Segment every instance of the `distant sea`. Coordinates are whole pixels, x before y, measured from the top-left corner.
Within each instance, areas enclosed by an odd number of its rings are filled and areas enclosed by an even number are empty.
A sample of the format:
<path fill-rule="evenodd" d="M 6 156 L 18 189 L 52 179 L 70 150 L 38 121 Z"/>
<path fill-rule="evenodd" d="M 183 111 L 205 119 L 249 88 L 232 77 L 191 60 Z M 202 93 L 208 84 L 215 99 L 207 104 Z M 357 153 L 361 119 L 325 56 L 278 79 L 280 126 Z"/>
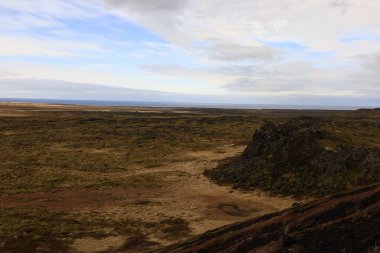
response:
<path fill-rule="evenodd" d="M 81 105 L 104 106 L 124 106 L 147 107 L 170 107 L 193 108 L 206 108 L 241 109 L 294 109 L 299 110 L 303 109 L 316 110 L 356 110 L 362 108 L 370 108 L 372 107 L 352 106 L 334 106 L 312 105 L 290 105 L 268 104 L 231 104 L 209 103 L 191 103 L 169 102 L 159 102 L 137 101 L 114 101 L 92 100 L 75 100 L 53 99 L 44 99 L 10 98 L 0 98 L 0 102 L 30 103 L 60 104 L 67 105 Z"/>

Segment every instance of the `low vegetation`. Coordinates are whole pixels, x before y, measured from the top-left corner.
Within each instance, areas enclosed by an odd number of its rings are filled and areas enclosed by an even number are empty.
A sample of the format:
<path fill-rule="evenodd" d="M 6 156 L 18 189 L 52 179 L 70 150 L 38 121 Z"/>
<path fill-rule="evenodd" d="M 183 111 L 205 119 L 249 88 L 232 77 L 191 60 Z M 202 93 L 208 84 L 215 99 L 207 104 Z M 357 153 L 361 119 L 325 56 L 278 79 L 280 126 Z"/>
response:
<path fill-rule="evenodd" d="M 184 154 L 195 151 L 213 151 L 223 154 L 225 145 L 246 145 L 257 128 L 269 119 L 277 124 L 296 118 L 310 117 L 322 122 L 331 122 L 331 124 L 321 124 L 321 128 L 331 133 L 338 139 L 352 146 L 363 146 L 375 148 L 380 146 L 379 113 L 330 111 L 244 110 L 205 109 L 135 108 L 109 108 L 62 106 L 44 106 L 1 104 L 0 113 L 0 155 L 0 252 L 66 252 L 86 238 L 97 240 L 122 237 L 126 239 L 116 251 L 135 252 L 157 246 L 158 242 L 150 239 L 151 235 L 166 243 L 189 237 L 192 232 L 188 221 L 179 214 L 155 213 L 156 220 L 149 219 L 149 215 L 144 216 L 150 207 L 164 204 L 154 198 L 163 188 L 170 189 L 179 174 L 190 177 L 183 171 L 166 171 L 161 169 L 175 162 L 187 162 L 189 158 Z M 242 216 L 243 211 L 236 207 L 228 205 L 219 207 L 236 216 Z M 336 149 L 335 141 L 323 140 L 325 147 Z M 296 174 L 284 174 L 284 182 L 294 180 Z M 103 202 L 113 204 L 101 209 Z M 66 201 L 64 206 L 59 203 L 61 197 Z M 136 216 L 128 216 L 132 209 Z M 281 186 L 279 192 L 285 189 Z"/>
<path fill-rule="evenodd" d="M 183 219 L 177 218 L 168 218 L 158 222 L 121 218 L 117 219 L 97 213 L 72 213 L 52 211 L 41 208 L 32 208 L 16 207 L 14 208 L 1 208 L 0 213 L 0 236 L 2 243 L 0 247 L 0 252 L 16 252 L 20 253 L 27 252 L 67 252 L 71 250 L 70 246 L 76 239 L 90 237 L 98 240 L 115 236 L 122 236 L 133 239 L 127 241 L 116 251 L 130 250 L 136 247 L 140 250 L 142 245 L 153 244 L 140 232 L 149 233 L 159 232 L 164 239 L 182 238 L 190 233 L 189 225 Z M 134 245 L 133 240 L 137 240 Z"/>
<path fill-rule="evenodd" d="M 33 114 L 29 117 L 12 117 L 2 118 L 0 122 L 1 143 L 0 148 L 0 192 L 5 193 L 17 193 L 30 192 L 60 188 L 82 187 L 87 188 L 107 188 L 115 186 L 132 187 L 155 187 L 160 185 L 159 181 L 153 179 L 154 175 L 150 178 L 136 180 L 130 177 L 125 178 L 113 177 L 111 173 L 132 171 L 139 167 L 156 167 L 178 160 L 184 152 L 211 149 L 216 149 L 221 145 L 246 141 L 259 123 L 258 118 L 235 116 L 166 114 L 162 115 L 142 113 L 122 112 L 75 112 L 41 112 Z"/>

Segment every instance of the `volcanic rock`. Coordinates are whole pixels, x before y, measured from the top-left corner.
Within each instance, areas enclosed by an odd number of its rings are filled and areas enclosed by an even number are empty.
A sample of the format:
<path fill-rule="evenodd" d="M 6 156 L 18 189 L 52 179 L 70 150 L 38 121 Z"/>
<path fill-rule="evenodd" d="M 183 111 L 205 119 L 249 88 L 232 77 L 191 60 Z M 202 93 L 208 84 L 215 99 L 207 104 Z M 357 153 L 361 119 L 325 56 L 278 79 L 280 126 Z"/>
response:
<path fill-rule="evenodd" d="M 300 205 L 286 210 L 213 230 L 182 243 L 166 248 L 158 252 L 173 253 L 193 253 L 197 252 L 218 253 L 234 252 L 239 253 L 249 252 L 264 253 L 302 252 L 319 253 L 335 253 L 339 252 L 362 253 L 371 253 L 380 252 L 380 185 L 377 184 L 339 193 L 304 205 Z"/>
<path fill-rule="evenodd" d="M 285 195 L 321 195 L 336 192 L 354 186 L 380 182 L 380 148 L 356 147 L 345 145 L 344 141 L 340 141 L 331 133 L 327 131 L 317 122 L 310 120 L 293 120 L 282 124 L 275 124 L 271 122 L 267 122 L 255 132 L 252 140 L 241 156 L 223 162 L 215 169 L 206 171 L 205 175 L 220 183 L 229 183 L 237 187 L 247 188 L 254 187 Z"/>

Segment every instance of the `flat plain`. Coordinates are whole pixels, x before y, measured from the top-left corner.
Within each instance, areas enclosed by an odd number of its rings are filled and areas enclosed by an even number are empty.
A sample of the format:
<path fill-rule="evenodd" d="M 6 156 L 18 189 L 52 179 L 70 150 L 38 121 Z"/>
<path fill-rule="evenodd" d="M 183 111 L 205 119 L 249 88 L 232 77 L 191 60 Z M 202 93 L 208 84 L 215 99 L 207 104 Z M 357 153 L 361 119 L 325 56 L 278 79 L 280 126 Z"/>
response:
<path fill-rule="evenodd" d="M 330 123 L 328 129 L 350 145 L 380 147 L 380 115 L 377 111 L 257 110 L 178 108 L 108 107 L 11 103 L 0 103 L 0 252 L 142 252 L 160 248 L 189 238 L 211 229 L 287 208 L 297 202 L 309 200 L 301 197 L 275 196 L 257 189 L 237 190 L 228 185 L 217 185 L 202 174 L 205 170 L 214 168 L 223 159 L 241 154 L 257 128 L 267 120 L 282 122 L 295 118 L 312 118 Z"/>

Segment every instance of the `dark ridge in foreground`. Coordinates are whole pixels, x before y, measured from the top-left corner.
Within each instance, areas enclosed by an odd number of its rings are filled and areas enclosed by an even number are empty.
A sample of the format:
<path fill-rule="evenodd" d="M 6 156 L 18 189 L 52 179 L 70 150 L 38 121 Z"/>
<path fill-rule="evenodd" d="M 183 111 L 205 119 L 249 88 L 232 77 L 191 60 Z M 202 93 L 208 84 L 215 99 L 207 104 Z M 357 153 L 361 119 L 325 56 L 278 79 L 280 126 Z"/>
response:
<path fill-rule="evenodd" d="M 254 135 L 252 140 L 241 156 L 237 157 L 218 165 L 216 169 L 206 171 L 205 175 L 219 183 L 229 183 L 237 187 L 245 188 L 256 187 L 279 194 L 288 195 L 308 195 L 314 196 L 332 193 L 359 185 L 380 182 L 380 148 L 348 145 L 346 139 L 336 136 L 328 122 L 314 121 L 310 119 L 299 119 L 280 124 L 275 124 L 267 121 L 264 126 L 258 129 Z M 354 135 L 355 133 L 346 135 Z"/>
<path fill-rule="evenodd" d="M 240 223 L 227 226 L 207 232 L 186 242 L 168 247 L 158 252 L 178 253 L 203 252 L 213 253 L 222 252 L 236 252 L 275 253 L 290 252 L 299 253 L 303 252 L 328 253 L 346 252 L 355 253 L 371 253 L 380 252 L 380 185 L 379 184 L 339 193 L 302 206 L 297 206 L 280 212 L 267 215 Z"/>

